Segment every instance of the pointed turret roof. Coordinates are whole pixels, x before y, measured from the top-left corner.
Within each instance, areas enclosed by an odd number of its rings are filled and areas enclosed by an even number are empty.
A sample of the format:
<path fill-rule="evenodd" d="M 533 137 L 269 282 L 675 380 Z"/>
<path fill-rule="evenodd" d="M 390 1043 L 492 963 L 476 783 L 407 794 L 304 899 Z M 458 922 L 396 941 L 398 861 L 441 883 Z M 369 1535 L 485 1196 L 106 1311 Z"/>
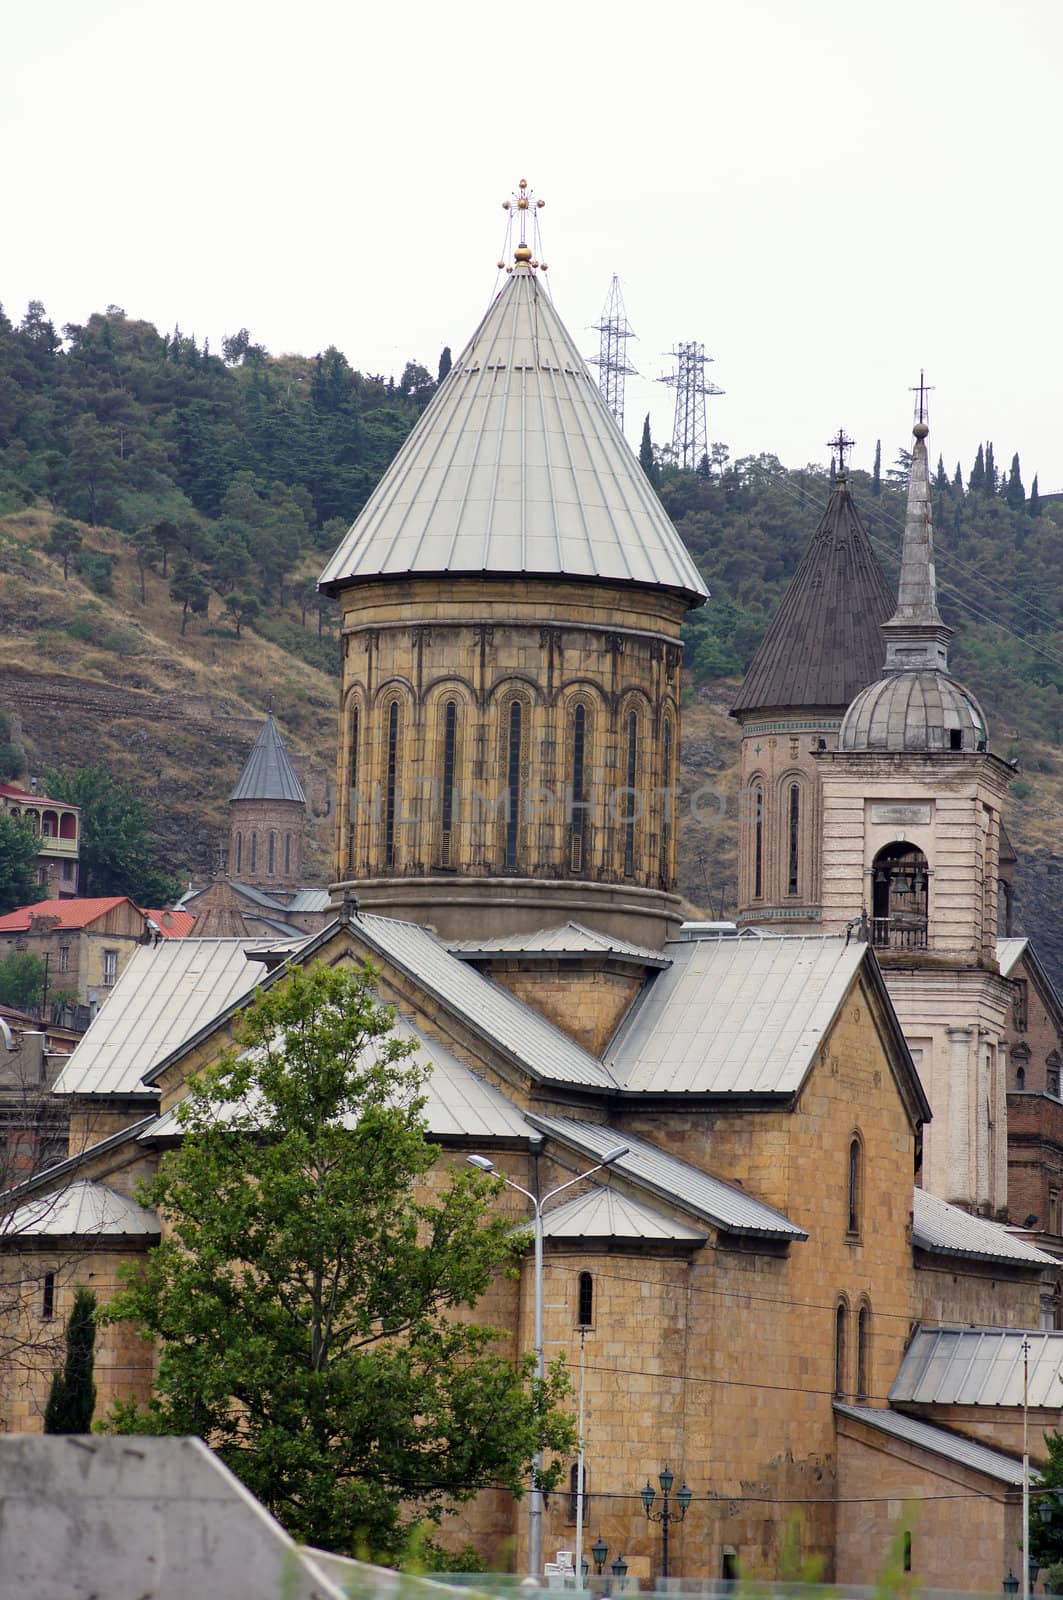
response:
<path fill-rule="evenodd" d="M 879 676 L 882 662 L 881 627 L 894 609 L 894 601 L 849 490 L 846 476 L 840 473 L 823 516 L 754 657 L 732 710 L 734 714 L 769 708 L 845 708 L 862 688 Z"/>
<path fill-rule="evenodd" d="M 321 587 L 331 593 L 353 582 L 401 574 L 524 574 L 601 580 L 670 589 L 698 606 L 708 594 L 699 574 L 604 401 L 593 378 L 532 267 L 519 253 L 512 274 L 321 576 Z"/>
<path fill-rule="evenodd" d="M 292 766 L 284 743 L 271 712 L 268 712 L 266 721 L 248 757 L 237 783 L 230 796 L 230 801 L 253 800 L 278 800 L 306 804 L 306 797 Z"/>
<path fill-rule="evenodd" d="M 944 672 L 948 667 L 947 643 L 953 631 L 945 626 L 937 606 L 929 462 L 926 440 L 929 429 L 922 418 L 913 426 L 913 442 L 896 611 L 883 626 L 886 642 L 886 670 L 927 668 Z"/>

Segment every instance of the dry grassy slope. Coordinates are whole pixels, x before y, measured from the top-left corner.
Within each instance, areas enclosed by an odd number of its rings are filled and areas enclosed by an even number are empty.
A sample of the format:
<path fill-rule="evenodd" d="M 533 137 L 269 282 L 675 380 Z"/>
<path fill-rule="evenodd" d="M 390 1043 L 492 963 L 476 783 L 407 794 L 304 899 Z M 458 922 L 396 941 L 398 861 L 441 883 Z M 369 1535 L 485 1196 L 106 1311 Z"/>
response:
<path fill-rule="evenodd" d="M 316 881 L 327 881 L 331 853 L 337 682 L 246 629 L 239 642 L 219 616 L 189 619 L 186 636 L 180 636 L 180 609 L 169 600 L 167 580 L 149 571 L 143 604 L 135 559 L 116 533 L 81 526 L 85 543 L 115 556 L 115 597 L 96 597 L 73 572 L 64 584 L 61 563 L 43 550 L 52 518 L 36 509 L 0 519 L 0 703 L 17 717 L 33 770 L 102 761 L 117 775 L 141 786 L 157 812 L 162 857 L 168 867 L 208 875 L 227 834 L 227 795 L 259 726 L 269 696 L 312 804 L 312 852 L 307 862 Z M 693 815 L 684 801 L 680 835 L 680 882 L 691 915 L 732 915 L 736 882 L 738 729 L 727 713 L 738 684 L 722 680 L 697 691 L 684 708 L 681 759 L 684 795 L 697 797 Z M 1020 929 L 1035 935 L 1054 973 L 1063 981 L 1063 846 L 1063 776 L 1059 754 L 1048 747 L 1023 748 L 1020 793 L 1008 807 L 1008 827 L 1019 854 Z M 995 719 L 994 747 L 1006 750 L 1012 733 Z M 71 624 L 92 636 L 84 641 L 66 631 Z"/>
<path fill-rule="evenodd" d="M 37 509 L 0 519 L 0 704 L 18 720 L 32 770 L 102 761 L 116 775 L 140 786 L 156 811 L 161 856 L 169 869 L 209 875 L 227 831 L 227 796 L 260 725 L 269 695 L 312 806 L 313 822 L 308 869 L 316 880 L 326 880 L 331 850 L 337 682 L 248 630 L 239 641 L 219 616 L 189 618 L 186 636 L 180 636 L 180 608 L 168 599 L 168 581 L 149 571 L 143 604 L 135 558 L 117 534 L 80 525 L 86 546 L 114 555 L 114 597 L 97 596 L 72 572 L 64 583 L 61 562 L 43 550 L 52 518 Z M 70 625 L 89 638 L 71 637 Z"/>

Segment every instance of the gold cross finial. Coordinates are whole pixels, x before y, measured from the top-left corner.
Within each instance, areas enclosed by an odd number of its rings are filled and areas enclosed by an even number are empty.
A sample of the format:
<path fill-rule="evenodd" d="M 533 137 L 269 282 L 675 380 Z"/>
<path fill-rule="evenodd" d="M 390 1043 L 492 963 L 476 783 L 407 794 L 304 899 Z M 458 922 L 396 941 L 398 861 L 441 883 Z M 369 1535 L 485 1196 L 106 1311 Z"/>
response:
<path fill-rule="evenodd" d="M 927 420 L 928 414 L 927 396 L 934 388 L 925 384 L 924 373 L 921 368 L 919 385 L 911 388 L 910 392 L 916 395 L 914 432 L 917 438 L 925 438 L 929 431 Z"/>
<path fill-rule="evenodd" d="M 842 478 L 845 474 L 845 452 L 856 442 L 846 436 L 843 428 L 839 428 L 837 437 L 827 442 L 829 448 L 837 451 L 837 475 Z"/>
<path fill-rule="evenodd" d="M 546 263 L 533 260 L 533 253 L 528 237 L 528 227 L 529 215 L 534 223 L 535 213 L 545 205 L 545 200 L 536 199 L 526 180 L 522 178 L 510 199 L 502 202 L 503 209 L 510 213 L 510 230 L 514 216 L 519 220 L 519 240 L 514 253 L 514 262 L 530 264 L 534 268 L 541 266 L 546 271 Z M 499 267 L 505 267 L 505 262 L 500 260 Z"/>

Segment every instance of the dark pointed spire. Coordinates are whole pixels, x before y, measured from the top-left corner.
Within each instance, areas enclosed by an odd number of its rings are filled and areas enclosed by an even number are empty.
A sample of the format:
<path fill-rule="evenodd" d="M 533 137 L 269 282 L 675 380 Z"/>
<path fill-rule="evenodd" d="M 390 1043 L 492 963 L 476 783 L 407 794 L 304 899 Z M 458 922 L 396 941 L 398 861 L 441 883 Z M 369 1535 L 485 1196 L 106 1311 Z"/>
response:
<path fill-rule="evenodd" d="M 270 710 L 265 723 L 248 757 L 237 783 L 230 796 L 230 801 L 251 800 L 278 800 L 306 804 L 306 797 L 289 759 L 285 745 Z"/>
<path fill-rule="evenodd" d="M 857 693 L 880 674 L 882 660 L 881 626 L 893 610 L 893 598 L 851 495 L 844 466 L 839 472 L 825 511 L 785 595 L 756 652 L 734 706 L 733 715 L 758 710 L 800 708 L 846 708 Z"/>

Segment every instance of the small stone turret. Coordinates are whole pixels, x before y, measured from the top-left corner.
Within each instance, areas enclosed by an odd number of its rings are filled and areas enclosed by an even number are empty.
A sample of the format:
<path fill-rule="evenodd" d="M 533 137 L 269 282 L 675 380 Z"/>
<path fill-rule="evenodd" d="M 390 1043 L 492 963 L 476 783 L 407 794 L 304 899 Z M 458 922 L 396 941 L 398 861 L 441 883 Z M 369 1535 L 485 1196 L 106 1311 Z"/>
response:
<path fill-rule="evenodd" d="M 270 711 L 230 797 L 230 833 L 228 877 L 236 882 L 267 891 L 296 891 L 302 880 L 302 852 L 307 800 Z"/>

